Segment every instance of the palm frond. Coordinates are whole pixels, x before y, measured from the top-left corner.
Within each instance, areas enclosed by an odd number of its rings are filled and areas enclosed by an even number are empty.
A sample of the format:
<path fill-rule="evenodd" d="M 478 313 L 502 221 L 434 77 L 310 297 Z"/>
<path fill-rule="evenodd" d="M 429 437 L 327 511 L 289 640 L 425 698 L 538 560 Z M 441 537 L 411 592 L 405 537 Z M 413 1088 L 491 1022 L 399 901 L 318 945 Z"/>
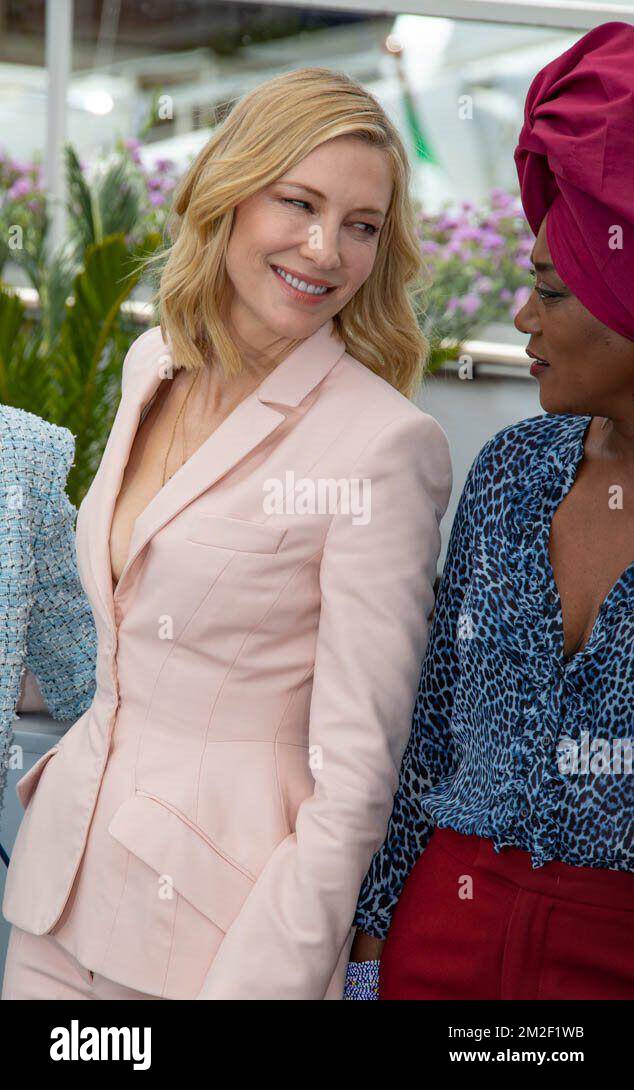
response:
<path fill-rule="evenodd" d="M 139 181 L 135 176 L 127 160 L 119 159 L 106 170 L 97 186 L 97 198 L 100 211 L 100 218 L 104 237 L 119 232 L 129 235 L 138 225 L 141 217 L 142 191 Z"/>
<path fill-rule="evenodd" d="M 71 144 L 65 144 L 65 150 L 68 196 L 67 200 L 71 229 L 80 253 L 84 248 L 99 241 L 101 236 L 98 212 L 90 187 L 84 177 L 80 162 Z"/>
<path fill-rule="evenodd" d="M 138 254 L 129 250 L 122 234 L 115 234 L 86 250 L 84 270 L 75 278 L 73 304 L 68 306 L 60 332 L 55 368 L 60 394 L 60 404 L 64 406 L 64 418 L 58 421 L 71 429 L 77 440 L 75 465 L 69 476 L 69 495 L 73 489 L 81 495 L 95 472 L 113 420 L 116 404 L 111 395 L 120 388 L 120 373 L 122 357 L 113 351 L 113 339 L 120 317 L 121 307 L 139 281 Z M 151 236 L 144 245 L 145 252 L 159 244 L 158 237 Z"/>
<path fill-rule="evenodd" d="M 71 293 L 74 278 L 77 272 L 76 260 L 72 249 L 66 246 L 43 263 L 39 287 L 41 323 L 44 355 L 53 346 L 56 341 L 64 319 L 67 301 Z"/>

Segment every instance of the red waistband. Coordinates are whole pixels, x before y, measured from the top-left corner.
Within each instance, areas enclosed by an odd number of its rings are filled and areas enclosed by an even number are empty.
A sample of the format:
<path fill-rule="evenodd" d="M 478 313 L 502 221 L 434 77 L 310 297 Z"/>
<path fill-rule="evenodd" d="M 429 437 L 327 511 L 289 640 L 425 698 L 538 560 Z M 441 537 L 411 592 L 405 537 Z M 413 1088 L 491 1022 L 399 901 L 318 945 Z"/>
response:
<path fill-rule="evenodd" d="M 433 834 L 431 844 L 442 849 L 461 862 L 478 868 L 523 888 L 543 895 L 600 906 L 634 911 L 634 873 L 584 866 L 577 867 L 557 861 L 547 863 L 537 868 L 532 867 L 530 853 L 515 847 L 504 847 L 498 853 L 489 838 L 459 833 L 451 828 L 437 828 Z"/>

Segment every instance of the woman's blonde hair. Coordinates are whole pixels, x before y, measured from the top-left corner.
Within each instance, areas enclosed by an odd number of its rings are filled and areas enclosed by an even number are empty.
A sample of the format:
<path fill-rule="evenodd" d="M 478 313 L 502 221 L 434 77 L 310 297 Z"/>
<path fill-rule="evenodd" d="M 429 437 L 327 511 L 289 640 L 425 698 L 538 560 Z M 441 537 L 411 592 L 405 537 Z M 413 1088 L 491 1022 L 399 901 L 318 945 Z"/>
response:
<path fill-rule="evenodd" d="M 176 187 L 167 231 L 172 243 L 148 260 L 165 262 L 154 298 L 164 338 L 170 337 L 174 360 L 189 371 L 205 364 L 205 348 L 211 345 L 227 377 L 239 373 L 244 366 L 220 312 L 228 277 L 225 260 L 236 205 L 283 175 L 323 142 L 342 135 L 355 136 L 385 151 L 391 160 L 393 190 L 388 212 L 380 233 L 375 261 L 370 277 L 332 320 L 349 353 L 410 398 L 417 392 L 424 370 L 429 345 L 418 324 L 411 294 L 423 286 L 423 268 L 415 231 L 413 207 L 408 193 L 411 172 L 403 142 L 377 100 L 355 81 L 344 74 L 321 67 L 306 67 L 271 78 L 241 98 L 214 132 Z"/>

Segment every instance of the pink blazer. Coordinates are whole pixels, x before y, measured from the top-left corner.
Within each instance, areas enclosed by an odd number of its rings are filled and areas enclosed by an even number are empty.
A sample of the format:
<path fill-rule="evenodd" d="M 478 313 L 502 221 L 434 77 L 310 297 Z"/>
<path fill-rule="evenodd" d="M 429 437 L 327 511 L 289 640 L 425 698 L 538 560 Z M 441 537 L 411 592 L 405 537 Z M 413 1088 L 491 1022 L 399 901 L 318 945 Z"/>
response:
<path fill-rule="evenodd" d="M 51 932 L 88 967 L 132 988 L 173 999 L 340 999 L 358 892 L 372 856 L 384 838 L 410 724 L 433 598 L 440 524 L 452 486 L 447 438 L 438 424 L 347 353 L 330 319 L 276 367 L 170 479 L 136 521 L 120 583 L 112 594 L 109 537 L 113 508 L 141 413 L 163 379 L 169 355 L 157 326 L 136 339 L 124 361 L 121 402 L 100 466 L 77 516 L 77 549 L 80 578 L 91 603 L 98 631 L 97 687 L 92 706 L 19 782 L 17 790 L 25 810 L 7 879 L 3 907 L 5 918 L 33 934 Z M 337 511 L 318 489 L 350 480 L 371 481 L 371 508 L 361 516 L 341 501 Z"/>

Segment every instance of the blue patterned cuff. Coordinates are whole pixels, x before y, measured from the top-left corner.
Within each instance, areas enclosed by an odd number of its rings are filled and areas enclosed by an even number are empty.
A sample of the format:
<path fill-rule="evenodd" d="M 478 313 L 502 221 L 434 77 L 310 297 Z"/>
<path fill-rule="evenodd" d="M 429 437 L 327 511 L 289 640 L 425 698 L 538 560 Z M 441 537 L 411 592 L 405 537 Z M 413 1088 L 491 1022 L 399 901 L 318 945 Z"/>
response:
<path fill-rule="evenodd" d="M 380 960 L 358 962 L 350 962 L 347 969 L 343 1000 L 378 1000 L 379 970 Z"/>

